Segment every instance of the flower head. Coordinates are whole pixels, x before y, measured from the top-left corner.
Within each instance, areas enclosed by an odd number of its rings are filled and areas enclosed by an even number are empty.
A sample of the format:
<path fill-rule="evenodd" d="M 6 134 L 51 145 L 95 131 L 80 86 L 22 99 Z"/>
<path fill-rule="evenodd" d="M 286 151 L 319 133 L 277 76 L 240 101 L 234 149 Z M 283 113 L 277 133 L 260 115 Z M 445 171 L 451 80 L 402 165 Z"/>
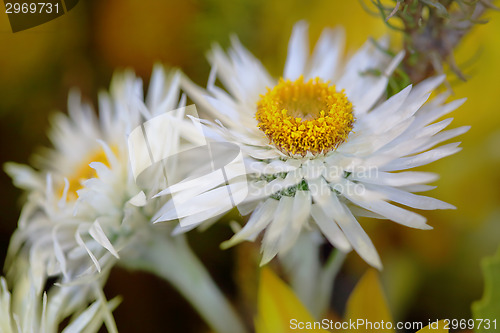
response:
<path fill-rule="evenodd" d="M 443 77 L 430 78 L 414 87 L 410 86 L 388 99 L 384 97 L 389 77 L 403 57 L 402 53 L 392 58 L 371 42 L 367 43 L 344 64 L 342 60 L 344 37 L 341 29 L 325 29 L 310 57 L 308 47 L 307 26 L 303 21 L 295 25 L 289 45 L 284 73 L 280 79 L 273 79 L 258 61 L 234 38 L 229 53 L 216 46 L 209 55 L 212 71 L 207 89 L 202 89 L 184 78 L 184 89 L 197 105 L 204 108 L 218 123 L 204 121 L 207 132 L 220 140 L 237 144 L 245 159 L 246 181 L 249 191 L 245 199 L 237 204 L 242 215 L 251 214 L 245 225 L 224 245 L 229 246 L 245 240 L 253 240 L 264 231 L 262 264 L 266 263 L 279 253 L 284 253 L 292 247 L 303 230 L 318 230 L 337 248 L 345 252 L 353 249 L 370 264 L 380 268 L 381 262 L 370 239 L 357 220 L 357 215 L 388 219 L 413 228 L 431 229 L 424 217 L 397 205 L 420 209 L 448 209 L 454 206 L 432 198 L 415 194 L 433 188 L 425 184 L 438 178 L 433 173 L 402 171 L 429 163 L 459 151 L 458 143 L 434 146 L 469 130 L 465 127 L 441 131 L 450 124 L 451 118 L 435 123 L 438 118 L 461 106 L 463 99 L 446 104 L 446 93 L 429 100 L 430 93 L 443 82 Z M 216 204 L 234 188 L 224 180 L 201 185 L 184 186 L 185 194 L 191 199 L 175 205 L 176 215 L 164 210 L 158 221 L 185 217 L 190 207 L 201 205 L 205 211 L 196 213 L 199 218 L 181 220 L 181 227 L 188 229 L 223 213 Z M 223 83 L 227 92 L 214 85 L 216 76 Z"/>
<path fill-rule="evenodd" d="M 352 106 L 343 92 L 337 92 L 334 85 L 329 87 L 328 83 L 321 82 L 319 78 L 311 79 L 306 83 L 302 76 L 294 81 L 280 79 L 279 83 L 265 94 L 257 104 L 256 118 L 258 122 L 258 126 L 268 137 L 274 146 L 290 156 L 299 155 L 326 153 L 334 149 L 346 140 L 353 127 L 354 120 Z"/>
<path fill-rule="evenodd" d="M 133 244 L 140 245 L 143 238 L 152 233 L 170 233 L 169 228 L 153 227 L 149 221 L 159 201 L 147 201 L 162 183 L 163 175 L 160 168 L 156 168 L 149 174 L 151 186 L 147 188 L 138 185 L 131 169 L 128 148 L 128 134 L 145 121 L 158 115 L 178 108 L 180 75 L 177 71 L 167 72 L 158 65 L 153 72 L 148 98 L 143 98 L 142 81 L 129 71 L 117 73 L 114 77 L 109 94 L 103 92 L 99 97 L 99 113 L 97 118 L 90 106 L 82 103 L 79 95 L 75 92 L 71 93 L 68 102 L 69 116 L 58 113 L 54 118 L 49 136 L 55 148 L 42 151 L 37 160 L 39 171 L 27 166 L 10 163 L 6 165 L 6 170 L 13 178 L 16 185 L 26 190 L 28 197 L 21 214 L 19 225 L 11 241 L 7 266 L 16 271 L 17 258 L 29 252 L 30 266 L 37 292 L 40 293 L 48 276 L 63 276 L 63 284 L 85 277 L 94 279 L 97 272 L 107 272 L 119 258 L 122 251 L 135 251 Z M 167 143 L 171 145 L 179 144 L 178 140 Z M 179 109 L 172 112 L 183 112 Z"/>
<path fill-rule="evenodd" d="M 0 277 L 0 333 L 23 333 L 42 332 L 46 333 L 67 332 L 98 332 L 104 322 L 110 331 L 116 330 L 116 326 L 110 314 L 119 303 L 118 297 L 108 302 L 105 298 L 101 285 L 102 279 L 89 284 L 76 286 L 52 286 L 40 296 L 29 276 L 28 263 L 25 259 L 19 259 L 21 268 L 16 273 L 15 279 L 10 292 L 5 277 Z"/>

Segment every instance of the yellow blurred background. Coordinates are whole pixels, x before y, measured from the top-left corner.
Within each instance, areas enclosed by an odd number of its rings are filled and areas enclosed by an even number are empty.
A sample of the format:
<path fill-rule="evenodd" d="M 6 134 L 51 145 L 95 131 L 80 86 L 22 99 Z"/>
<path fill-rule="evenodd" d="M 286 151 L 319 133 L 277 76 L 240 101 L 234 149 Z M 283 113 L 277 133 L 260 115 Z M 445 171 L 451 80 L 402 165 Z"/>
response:
<path fill-rule="evenodd" d="M 107 88 L 114 69 L 131 67 L 147 82 L 154 62 L 159 61 L 168 66 L 179 67 L 198 84 L 205 85 L 210 70 L 204 54 L 215 41 L 227 47 L 230 34 L 235 33 L 249 50 L 260 59 L 273 75 L 279 76 L 284 65 L 286 49 L 292 26 L 298 19 L 309 21 L 311 42 L 315 42 L 324 27 L 343 25 L 347 33 L 348 52 L 356 49 L 370 36 L 379 37 L 388 31 L 380 18 L 370 16 L 357 1 L 329 0 L 300 1 L 258 0 L 223 1 L 215 0 L 162 1 L 158 0 L 83 0 L 72 10 L 58 19 L 25 31 L 12 34 L 5 12 L 0 12 L 0 129 L 2 162 L 11 161 L 26 163 L 38 146 L 48 144 L 46 133 L 49 114 L 54 110 L 66 111 L 66 97 L 70 87 L 78 87 L 86 98 L 95 105 L 98 90 Z M 469 80 L 463 84 L 450 75 L 456 98 L 468 97 L 466 104 L 453 114 L 453 126 L 472 125 L 472 129 L 461 137 L 463 151 L 422 169 L 439 173 L 442 177 L 434 184 L 439 187 L 428 194 L 458 206 L 456 211 L 423 212 L 435 230 L 430 231 L 411 230 L 388 221 L 362 221 L 379 251 L 385 268 L 381 273 L 390 307 L 396 320 L 470 319 L 470 304 L 482 296 L 483 284 L 480 259 L 494 253 L 500 242 L 500 89 L 497 81 L 500 76 L 500 13 L 488 12 L 491 22 L 476 27 L 456 52 L 458 63 L 464 63 Z M 125 299 L 115 312 L 120 332 L 164 332 L 199 332 L 206 327 L 185 301 L 169 286 L 150 275 L 114 270 L 105 290 L 110 297 L 120 293 Z M 236 299 L 238 292 L 233 278 L 235 250 L 220 251 L 217 244 L 230 237 L 230 229 L 222 223 L 203 234 L 193 233 L 190 240 L 225 291 Z M 0 176 L 0 190 L 3 220 L 0 226 L 0 253 L 4 259 L 10 235 L 15 228 L 21 204 L 20 193 L 3 172 Z M 338 311 L 343 311 L 342 303 L 367 266 L 354 254 L 349 254 L 336 287 L 337 297 L 334 303 Z"/>

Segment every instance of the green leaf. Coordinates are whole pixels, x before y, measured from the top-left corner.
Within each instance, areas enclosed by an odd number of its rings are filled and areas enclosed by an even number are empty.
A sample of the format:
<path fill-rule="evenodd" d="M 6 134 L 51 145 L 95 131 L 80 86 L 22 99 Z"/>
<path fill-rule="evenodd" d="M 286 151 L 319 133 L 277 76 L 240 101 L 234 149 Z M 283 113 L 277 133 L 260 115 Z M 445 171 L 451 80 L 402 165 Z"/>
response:
<path fill-rule="evenodd" d="M 482 265 L 485 281 L 485 287 L 483 297 L 482 299 L 473 303 L 472 308 L 473 316 L 475 320 L 485 319 L 494 320 L 500 318 L 500 247 L 495 255 L 484 259 L 483 258 Z M 485 328 L 486 327 L 482 327 L 476 330 L 476 333 L 490 332 L 492 331 Z"/>
<path fill-rule="evenodd" d="M 448 18 L 449 18 L 449 14 L 446 8 L 442 4 L 435 0 L 419 0 L 423 3 L 431 7 L 435 8 L 437 15 L 441 17 Z"/>

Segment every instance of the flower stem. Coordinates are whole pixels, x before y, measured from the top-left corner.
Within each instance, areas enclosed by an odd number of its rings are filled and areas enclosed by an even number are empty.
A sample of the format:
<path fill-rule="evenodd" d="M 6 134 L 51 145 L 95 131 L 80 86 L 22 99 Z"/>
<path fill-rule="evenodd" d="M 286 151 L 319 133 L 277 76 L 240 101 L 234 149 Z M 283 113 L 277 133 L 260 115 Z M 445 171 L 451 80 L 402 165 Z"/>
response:
<path fill-rule="evenodd" d="M 336 249 L 333 249 L 330 255 L 319 276 L 319 281 L 316 290 L 316 297 L 317 301 L 315 311 L 321 315 L 326 313 L 329 305 L 330 300 L 334 287 L 335 279 L 343 264 L 346 256 L 346 254 Z"/>
<path fill-rule="evenodd" d="M 175 237 L 166 236 L 161 233 L 151 237 L 151 241 L 141 244 L 134 256 L 119 261 L 126 268 L 146 271 L 154 274 L 164 279 L 170 283 L 185 297 L 214 331 L 220 333 L 244 333 L 246 330 L 235 311 L 212 279 L 204 266 L 190 248 L 184 236 L 180 235 Z"/>
<path fill-rule="evenodd" d="M 319 318 L 327 312 L 333 289 L 335 279 L 344 261 L 345 254 L 340 251 L 333 249 L 324 266 L 322 266 L 319 259 L 320 255 L 320 244 L 313 233 L 304 233 L 299 238 L 295 246 L 281 260 L 286 273 L 289 277 L 292 288 L 302 302 L 315 318 Z"/>

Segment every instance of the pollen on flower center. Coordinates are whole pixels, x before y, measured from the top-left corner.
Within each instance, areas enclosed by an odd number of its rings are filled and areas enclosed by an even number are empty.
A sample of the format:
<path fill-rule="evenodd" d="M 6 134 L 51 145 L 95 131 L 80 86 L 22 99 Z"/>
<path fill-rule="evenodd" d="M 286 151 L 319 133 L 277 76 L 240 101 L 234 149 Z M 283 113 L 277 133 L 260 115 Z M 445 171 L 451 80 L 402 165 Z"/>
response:
<path fill-rule="evenodd" d="M 99 149 L 92 154 L 89 154 L 88 158 L 82 160 L 81 164 L 76 168 L 74 173 L 67 178 L 69 184 L 68 188 L 67 197 L 68 200 L 76 200 L 77 196 L 77 191 L 83 188 L 82 182 L 88 179 L 95 178 L 97 175 L 95 170 L 89 166 L 90 163 L 95 162 L 99 162 L 109 167 L 108 159 L 103 149 Z M 64 191 L 65 186 L 63 185 L 60 190 L 61 196 Z M 116 155 L 116 149 L 114 148 L 112 150 Z"/>
<path fill-rule="evenodd" d="M 334 85 L 329 85 L 316 78 L 305 82 L 302 76 L 294 81 L 280 79 L 278 84 L 263 95 L 257 105 L 256 119 L 258 120 L 258 126 L 278 149 L 289 155 L 300 155 L 304 156 L 309 152 L 315 155 L 333 150 L 346 140 L 353 127 L 354 117 L 352 111 L 352 105 L 343 91 L 337 92 Z"/>

